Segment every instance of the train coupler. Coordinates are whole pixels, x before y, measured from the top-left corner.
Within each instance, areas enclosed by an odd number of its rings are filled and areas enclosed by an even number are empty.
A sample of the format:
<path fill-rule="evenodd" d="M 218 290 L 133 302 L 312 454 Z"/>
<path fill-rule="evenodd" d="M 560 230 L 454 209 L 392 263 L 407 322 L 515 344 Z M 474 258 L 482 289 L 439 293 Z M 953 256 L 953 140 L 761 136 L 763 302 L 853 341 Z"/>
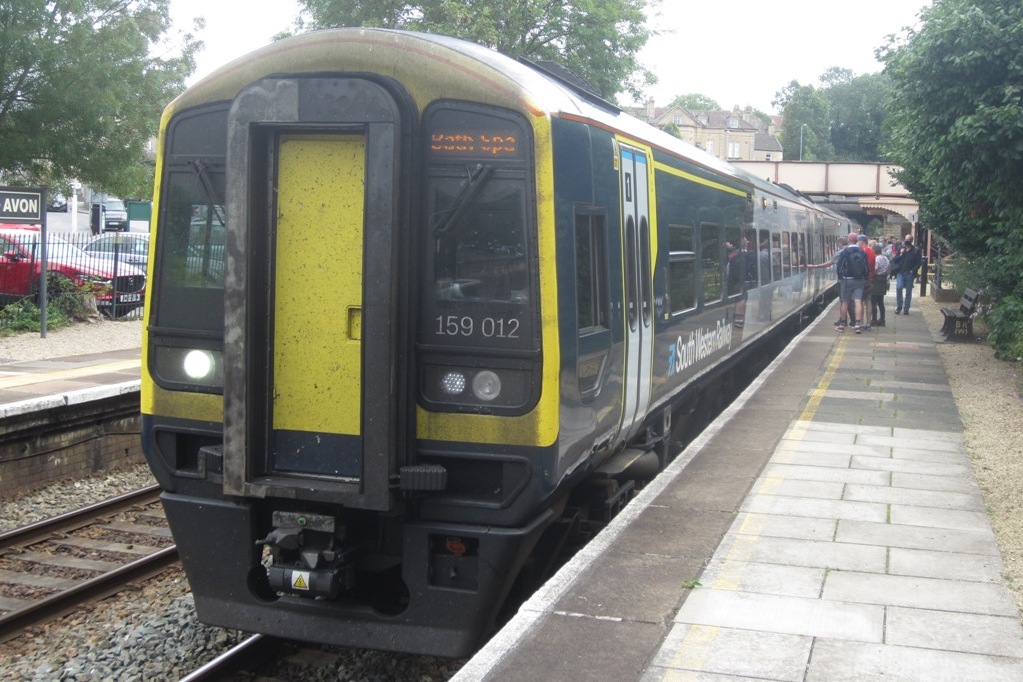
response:
<path fill-rule="evenodd" d="M 354 586 L 354 550 L 343 545 L 346 530 L 330 516 L 289 512 L 273 512 L 273 530 L 256 544 L 270 548 L 270 562 L 266 564 L 267 578 L 272 589 L 279 593 L 308 597 L 334 599 Z"/>

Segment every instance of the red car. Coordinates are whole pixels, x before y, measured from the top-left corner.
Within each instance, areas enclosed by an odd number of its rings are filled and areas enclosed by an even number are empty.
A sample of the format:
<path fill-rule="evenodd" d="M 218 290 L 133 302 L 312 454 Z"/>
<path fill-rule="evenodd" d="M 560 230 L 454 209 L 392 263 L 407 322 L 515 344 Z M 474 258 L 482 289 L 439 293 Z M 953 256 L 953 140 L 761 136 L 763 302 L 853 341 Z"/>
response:
<path fill-rule="evenodd" d="M 110 317 L 119 317 L 144 305 L 145 273 L 136 267 L 123 263 L 117 263 L 115 276 L 115 263 L 95 258 L 59 236 L 47 234 L 47 254 L 48 290 L 58 287 L 63 279 L 77 286 L 90 288 L 95 297 L 99 310 Z M 41 232 L 38 227 L 0 224 L 0 302 L 7 304 L 28 296 L 38 296 L 40 270 Z"/>

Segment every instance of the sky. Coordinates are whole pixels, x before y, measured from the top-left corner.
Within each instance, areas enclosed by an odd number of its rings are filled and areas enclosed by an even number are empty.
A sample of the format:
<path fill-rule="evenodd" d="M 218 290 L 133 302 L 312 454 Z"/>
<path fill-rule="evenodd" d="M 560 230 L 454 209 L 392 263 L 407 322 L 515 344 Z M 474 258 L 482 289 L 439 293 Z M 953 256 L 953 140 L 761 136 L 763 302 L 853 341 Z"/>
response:
<path fill-rule="evenodd" d="M 173 31 L 194 32 L 193 19 L 200 16 L 206 19 L 205 29 L 195 35 L 205 42 L 205 47 L 197 56 L 197 69 L 188 82 L 193 83 L 230 61 L 270 43 L 273 36 L 284 30 L 292 30 L 294 21 L 299 12 L 299 4 L 294 0 L 170 0 L 171 18 L 174 23 Z"/>
<path fill-rule="evenodd" d="M 822 74 L 832 66 L 851 69 L 856 76 L 883 70 L 873 55 L 876 48 L 885 44 L 887 34 L 903 34 L 902 28 L 916 24 L 918 13 L 930 0 L 779 0 L 772 2 L 748 0 L 703 1 L 693 0 L 662 0 L 661 18 L 654 18 L 650 26 L 666 33 L 650 40 L 640 54 L 640 62 L 657 75 L 660 82 L 648 91 L 658 105 L 665 105 L 678 95 L 692 93 L 708 95 L 724 108 L 752 106 L 767 113 L 776 113 L 770 103 L 778 92 L 794 79 L 803 85 L 817 85 Z"/>
<path fill-rule="evenodd" d="M 857 75 L 878 72 L 883 66 L 874 59 L 874 50 L 883 45 L 888 34 L 901 34 L 904 27 L 915 24 L 920 10 L 931 0 L 778 0 L 771 2 L 740 0 L 709 2 L 703 0 L 662 0 L 659 15 L 651 17 L 651 27 L 664 33 L 650 40 L 640 55 L 640 62 L 657 75 L 660 82 L 647 91 L 662 106 L 679 94 L 698 93 L 711 97 L 724 108 L 749 105 L 768 113 L 775 113 L 770 101 L 793 79 L 804 85 L 817 85 L 820 76 L 832 66 L 850 69 Z M 177 29 L 191 31 L 193 17 L 205 16 L 207 28 L 197 36 L 207 44 L 197 59 L 197 69 L 191 83 L 233 59 L 268 44 L 275 33 L 291 29 L 299 8 L 296 0 L 171 0 L 171 14 Z"/>

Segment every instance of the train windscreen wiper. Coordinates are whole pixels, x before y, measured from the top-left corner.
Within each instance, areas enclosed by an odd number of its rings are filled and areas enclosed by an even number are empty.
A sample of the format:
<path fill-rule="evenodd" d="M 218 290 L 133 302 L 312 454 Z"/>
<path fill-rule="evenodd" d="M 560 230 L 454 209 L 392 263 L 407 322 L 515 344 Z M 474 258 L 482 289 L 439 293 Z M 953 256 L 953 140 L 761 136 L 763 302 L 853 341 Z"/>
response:
<path fill-rule="evenodd" d="M 227 224 L 223 212 L 223 200 L 217 193 L 210 178 L 207 163 L 203 161 L 193 159 L 189 162 L 193 169 L 199 181 L 202 190 L 214 214 L 214 216 L 222 226 L 226 227 Z"/>
<path fill-rule="evenodd" d="M 454 199 L 450 208 L 443 214 L 438 223 L 433 229 L 434 236 L 439 236 L 444 234 L 454 226 L 462 216 L 469 205 L 482 189 L 494 171 L 494 167 L 486 164 L 479 164 L 470 172 L 469 176 Z"/>

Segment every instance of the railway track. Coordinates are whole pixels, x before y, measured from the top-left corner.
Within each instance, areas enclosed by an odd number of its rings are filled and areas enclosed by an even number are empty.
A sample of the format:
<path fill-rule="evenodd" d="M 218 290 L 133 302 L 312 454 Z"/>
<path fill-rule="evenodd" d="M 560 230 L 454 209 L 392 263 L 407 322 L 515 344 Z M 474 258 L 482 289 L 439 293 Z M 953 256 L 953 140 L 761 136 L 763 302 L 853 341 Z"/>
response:
<path fill-rule="evenodd" d="M 114 594 L 129 584 L 158 574 L 177 561 L 177 552 L 159 504 L 159 486 L 150 486 L 0 534 L 0 642 L 18 635 L 26 628 L 70 612 L 83 603 Z"/>
<path fill-rule="evenodd" d="M 249 637 L 221 654 L 216 658 L 183 678 L 178 682 L 207 682 L 226 679 L 237 672 L 254 669 L 277 656 L 282 646 L 282 640 L 258 634 Z"/>

